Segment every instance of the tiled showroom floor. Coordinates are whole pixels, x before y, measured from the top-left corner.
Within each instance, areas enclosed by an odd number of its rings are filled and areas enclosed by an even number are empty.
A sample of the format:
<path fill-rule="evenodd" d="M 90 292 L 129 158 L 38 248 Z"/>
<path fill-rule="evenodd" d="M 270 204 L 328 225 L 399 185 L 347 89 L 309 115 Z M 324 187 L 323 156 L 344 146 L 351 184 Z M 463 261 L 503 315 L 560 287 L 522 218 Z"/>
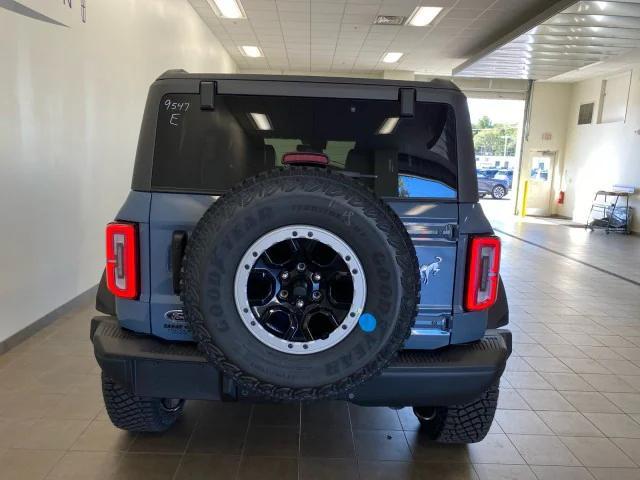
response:
<path fill-rule="evenodd" d="M 514 350 L 502 383 L 499 409 L 492 431 L 484 442 L 468 446 L 442 446 L 429 443 L 420 434 L 411 410 L 360 408 L 341 403 L 293 406 L 190 403 L 183 420 L 165 435 L 130 435 L 112 428 L 104 412 L 99 386 L 99 374 L 88 339 L 90 308 L 60 318 L 55 323 L 0 358 L 0 479 L 211 479 L 452 479 L 640 479 L 640 287 L 585 265 L 505 235 L 502 271 L 510 299 Z M 640 238 L 610 237 L 594 246 L 617 245 L 636 256 Z M 566 226 L 547 226 L 550 235 L 563 236 L 567 242 L 579 242 L 584 252 L 584 240 Z M 627 258 L 618 253 L 606 268 L 626 270 Z"/>

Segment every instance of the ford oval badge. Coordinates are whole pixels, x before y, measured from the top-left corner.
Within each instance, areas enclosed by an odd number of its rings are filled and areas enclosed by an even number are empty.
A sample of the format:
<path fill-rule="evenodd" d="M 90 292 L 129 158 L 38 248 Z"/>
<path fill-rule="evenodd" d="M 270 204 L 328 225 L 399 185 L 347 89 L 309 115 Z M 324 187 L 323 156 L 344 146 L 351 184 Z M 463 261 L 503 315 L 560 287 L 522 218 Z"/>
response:
<path fill-rule="evenodd" d="M 183 322 L 185 321 L 184 316 L 184 314 L 182 310 L 170 310 L 165 313 L 165 318 L 170 321 L 177 322 Z"/>

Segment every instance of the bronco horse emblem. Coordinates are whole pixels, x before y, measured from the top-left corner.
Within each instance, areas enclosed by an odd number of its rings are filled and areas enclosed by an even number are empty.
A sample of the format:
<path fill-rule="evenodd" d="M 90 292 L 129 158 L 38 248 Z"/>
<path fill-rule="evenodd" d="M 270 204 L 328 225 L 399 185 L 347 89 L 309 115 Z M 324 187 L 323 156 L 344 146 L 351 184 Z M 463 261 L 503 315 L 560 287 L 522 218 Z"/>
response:
<path fill-rule="evenodd" d="M 437 256 L 433 258 L 435 261 L 427 265 L 420 265 L 420 274 L 423 284 L 428 285 L 430 276 L 436 276 L 440 270 L 439 266 L 442 261 L 442 257 Z"/>

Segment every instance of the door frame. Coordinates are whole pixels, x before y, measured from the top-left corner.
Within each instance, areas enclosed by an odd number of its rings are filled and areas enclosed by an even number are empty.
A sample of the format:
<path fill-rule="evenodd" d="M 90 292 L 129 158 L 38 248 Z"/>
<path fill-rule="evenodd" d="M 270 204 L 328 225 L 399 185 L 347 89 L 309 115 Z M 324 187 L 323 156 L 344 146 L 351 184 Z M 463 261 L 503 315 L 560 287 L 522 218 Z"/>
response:
<path fill-rule="evenodd" d="M 534 214 L 527 213 L 527 216 L 550 216 L 554 213 L 552 212 L 554 193 L 554 181 L 559 155 L 559 150 L 539 149 L 532 149 L 529 151 L 528 160 L 529 164 L 527 170 L 527 177 L 525 181 L 529 180 L 532 158 L 543 156 L 551 157 L 552 159 L 549 166 L 548 174 L 548 178 L 546 181 L 549 185 L 549 189 L 548 196 L 545 207 L 533 207 L 537 210 L 542 210 L 544 213 L 532 213 Z M 527 206 L 527 212 L 531 211 L 531 207 Z M 545 203 L 543 200 L 543 206 Z"/>

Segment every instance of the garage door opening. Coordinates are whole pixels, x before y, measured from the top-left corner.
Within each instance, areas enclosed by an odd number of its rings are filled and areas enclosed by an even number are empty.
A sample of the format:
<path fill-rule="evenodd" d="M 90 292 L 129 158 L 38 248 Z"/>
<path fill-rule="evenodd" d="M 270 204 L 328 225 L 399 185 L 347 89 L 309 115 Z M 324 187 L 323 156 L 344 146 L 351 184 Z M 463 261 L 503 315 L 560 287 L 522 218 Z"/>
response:
<path fill-rule="evenodd" d="M 478 185 L 482 205 L 489 218 L 498 218 L 504 215 L 511 215 L 515 212 L 516 191 L 519 175 L 519 165 L 525 104 L 525 100 L 474 98 L 469 98 L 468 103 L 473 132 L 473 136 L 478 177 Z"/>

